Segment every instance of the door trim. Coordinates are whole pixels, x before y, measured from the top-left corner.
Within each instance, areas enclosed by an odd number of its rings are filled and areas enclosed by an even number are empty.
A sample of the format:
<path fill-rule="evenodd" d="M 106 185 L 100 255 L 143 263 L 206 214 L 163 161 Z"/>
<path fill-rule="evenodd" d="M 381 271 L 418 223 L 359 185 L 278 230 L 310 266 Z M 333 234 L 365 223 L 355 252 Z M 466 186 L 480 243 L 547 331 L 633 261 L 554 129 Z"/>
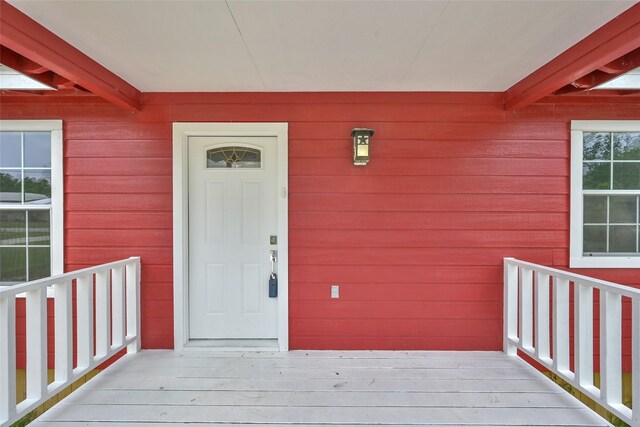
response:
<path fill-rule="evenodd" d="M 275 137 L 277 150 L 277 186 L 279 193 L 277 198 L 278 274 L 278 347 L 280 351 L 287 351 L 289 347 L 288 316 L 288 123 L 205 123 L 173 122 L 173 229 L 174 331 L 174 349 L 179 350 L 194 349 L 190 346 L 185 347 L 189 340 L 188 256 L 189 241 L 188 226 L 188 137 L 193 136 L 218 136 Z"/>

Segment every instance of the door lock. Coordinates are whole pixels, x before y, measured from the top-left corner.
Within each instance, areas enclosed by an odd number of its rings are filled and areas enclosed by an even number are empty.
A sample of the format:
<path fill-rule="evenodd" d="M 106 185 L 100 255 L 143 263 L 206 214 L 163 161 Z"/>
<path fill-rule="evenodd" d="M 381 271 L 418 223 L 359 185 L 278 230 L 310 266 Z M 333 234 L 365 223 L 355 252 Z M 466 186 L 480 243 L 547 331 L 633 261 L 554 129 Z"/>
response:
<path fill-rule="evenodd" d="M 277 261 L 277 250 L 270 250 L 271 272 L 269 279 L 269 298 L 277 298 L 277 275 L 275 271 L 275 264 Z"/>

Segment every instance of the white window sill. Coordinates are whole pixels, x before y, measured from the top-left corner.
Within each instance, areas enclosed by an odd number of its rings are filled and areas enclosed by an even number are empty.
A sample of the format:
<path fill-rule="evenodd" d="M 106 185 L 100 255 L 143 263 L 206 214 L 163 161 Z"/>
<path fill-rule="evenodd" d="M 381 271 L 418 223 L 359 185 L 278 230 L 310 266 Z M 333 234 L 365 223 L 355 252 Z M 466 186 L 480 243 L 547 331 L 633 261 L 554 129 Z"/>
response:
<path fill-rule="evenodd" d="M 613 257 L 591 256 L 589 257 L 584 257 L 570 258 L 570 268 L 640 268 L 640 257 Z"/>

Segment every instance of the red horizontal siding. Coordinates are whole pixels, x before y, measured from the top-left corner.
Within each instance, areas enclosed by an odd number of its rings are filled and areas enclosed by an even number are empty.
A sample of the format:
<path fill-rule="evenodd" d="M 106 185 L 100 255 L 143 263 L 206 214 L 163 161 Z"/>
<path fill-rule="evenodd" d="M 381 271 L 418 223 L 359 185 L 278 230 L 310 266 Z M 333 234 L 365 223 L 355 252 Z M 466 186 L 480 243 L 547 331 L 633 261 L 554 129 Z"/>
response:
<path fill-rule="evenodd" d="M 456 176 L 554 176 L 566 176 L 566 159 L 530 159 L 474 158 L 470 159 L 462 158 L 387 158 L 382 162 L 378 162 L 367 167 L 357 169 L 350 167 L 353 161 L 347 155 L 340 158 L 324 158 L 322 162 L 318 162 L 317 158 L 298 158 L 289 169 L 290 176 L 338 176 L 342 175 L 353 176 L 435 176 L 439 177 Z M 370 154 L 374 157 L 377 153 L 372 149 Z M 106 165 L 111 165 L 107 160 Z"/>
<path fill-rule="evenodd" d="M 471 158 L 490 158 L 500 159 L 504 158 L 551 159 L 557 159 L 568 158 L 569 154 L 568 147 L 560 140 L 531 141 L 518 139 L 506 140 L 403 140 L 401 147 L 393 140 L 379 141 L 375 135 L 375 146 L 370 148 L 375 151 L 375 157 L 387 159 L 407 159 L 407 154 L 411 154 L 411 159 Z M 314 140 L 300 139 L 295 141 L 290 140 L 289 153 L 289 158 L 348 158 L 352 153 L 352 146 L 342 140 Z"/>
<path fill-rule="evenodd" d="M 421 229 L 441 229 L 446 230 L 453 229 L 512 230 L 564 230 L 568 228 L 568 224 L 564 222 L 566 214 L 553 212 L 536 213 L 528 212 L 523 213 L 513 212 L 500 213 L 492 212 L 383 212 L 334 212 L 312 211 L 290 218 L 290 227 L 296 229 L 338 229 L 385 230 L 402 229 L 406 230 Z"/>
<path fill-rule="evenodd" d="M 365 193 L 356 194 L 328 193 L 294 193 L 289 196 L 289 210 L 294 211 L 317 211 L 320 205 L 323 211 L 386 212 L 494 212 L 539 212 L 541 203 L 546 206 L 548 212 L 568 212 L 568 200 L 565 195 L 542 195 L 530 194 L 524 195 L 502 194 L 493 194 L 489 197 L 483 194 L 407 194 L 381 193 L 377 194 Z"/>
<path fill-rule="evenodd" d="M 289 176 L 290 193 L 345 193 L 358 195 L 363 193 L 406 194 L 511 194 L 517 195 L 530 194 L 568 194 L 569 188 L 569 177 L 494 176 L 490 175 L 480 179 L 474 176 L 434 176 L 424 177 L 387 175 L 387 176 Z"/>
<path fill-rule="evenodd" d="M 368 230 L 351 230 L 298 229 L 290 231 L 289 240 L 290 248 L 353 248 L 469 248 L 557 248 L 567 241 L 565 234 L 557 231 L 537 230 L 423 230 L 416 229 L 402 230 L 376 230 L 375 234 Z"/>
<path fill-rule="evenodd" d="M 513 256 L 566 269 L 568 260 L 569 216 L 569 120 L 602 119 L 640 119 L 638 104 L 627 99 L 549 98 L 524 110 L 504 112 L 499 93 L 252 93 L 176 94 L 143 94 L 145 108 L 133 115 L 92 97 L 2 97 L 2 119 L 64 119 L 65 192 L 65 262 L 68 270 L 135 255 L 142 255 L 142 345 L 147 348 L 170 348 L 173 342 L 172 225 L 172 121 L 243 122 L 278 121 L 289 122 L 290 248 L 290 335 L 292 348 L 328 348 L 497 350 L 502 346 L 502 257 Z M 366 169 L 351 166 L 350 130 L 354 127 L 370 127 L 376 130 L 371 147 L 372 159 Z M 632 285 L 640 285 L 635 270 L 583 270 L 588 275 Z M 330 300 L 330 284 L 341 284 L 341 299 Z"/>

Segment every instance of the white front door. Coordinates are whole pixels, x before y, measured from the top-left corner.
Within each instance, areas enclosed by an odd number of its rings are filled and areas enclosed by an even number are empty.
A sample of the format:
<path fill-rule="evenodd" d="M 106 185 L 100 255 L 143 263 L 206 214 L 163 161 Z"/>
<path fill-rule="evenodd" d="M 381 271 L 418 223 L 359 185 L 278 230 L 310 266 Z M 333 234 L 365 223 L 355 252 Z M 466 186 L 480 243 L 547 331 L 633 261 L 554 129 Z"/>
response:
<path fill-rule="evenodd" d="M 278 338 L 278 307 L 276 298 L 269 298 L 269 278 L 271 271 L 270 250 L 276 250 L 277 228 L 277 137 L 232 137 L 190 136 L 188 141 L 189 161 L 189 214 L 189 274 L 188 287 L 189 309 L 189 338 L 194 339 L 270 339 Z"/>

